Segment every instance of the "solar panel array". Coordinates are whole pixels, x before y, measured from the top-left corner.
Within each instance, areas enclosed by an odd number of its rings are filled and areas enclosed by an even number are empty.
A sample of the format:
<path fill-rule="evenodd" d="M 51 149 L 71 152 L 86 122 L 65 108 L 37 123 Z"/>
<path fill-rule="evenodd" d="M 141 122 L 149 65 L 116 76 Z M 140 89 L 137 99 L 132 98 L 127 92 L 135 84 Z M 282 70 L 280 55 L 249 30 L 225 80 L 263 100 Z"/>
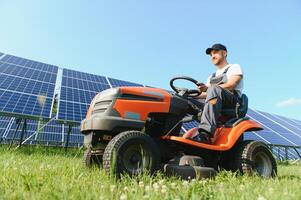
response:
<path fill-rule="evenodd" d="M 23 116 L 31 118 L 50 118 L 53 99 L 58 67 L 13 56 L 9 55 L 5 55 L 0 61 L 0 113 L 5 114 Z"/>
<path fill-rule="evenodd" d="M 58 115 L 58 119 L 65 122 L 70 122 L 79 123 L 84 118 L 88 108 L 93 98 L 97 93 L 106 89 L 111 88 L 106 78 L 102 76 L 99 76 L 67 69 L 63 69 L 63 73 L 59 104 Z"/>
<path fill-rule="evenodd" d="M 10 117 L 0 116 L 0 137 L 5 141 L 11 140 L 16 129 L 16 121 L 14 117 L 37 119 L 35 120 L 27 120 L 27 132 L 24 138 L 28 137 L 34 133 L 46 123 L 37 121 L 40 117 L 49 119 L 52 115 L 51 112 L 59 68 L 55 66 L 0 53 L 0 115 L 10 115 Z M 70 144 L 75 145 L 82 145 L 83 141 L 83 137 L 80 133 L 78 125 L 85 115 L 93 97 L 99 92 L 112 87 L 127 86 L 142 86 L 144 85 L 107 77 L 90 74 L 67 69 L 62 69 L 61 79 L 59 88 L 57 118 L 59 122 L 73 123 L 70 139 Z M 264 131 L 245 133 L 244 138 L 262 141 L 269 144 L 296 146 L 301 146 L 301 121 L 250 109 L 249 110 L 247 116 L 258 122 L 264 127 Z M 26 142 L 31 144 L 42 143 L 50 145 L 61 145 L 65 143 L 68 131 L 68 125 L 51 121 L 46 124 L 46 126 L 36 135 Z M 289 151 L 279 148 L 274 148 L 274 153 L 291 158 L 299 157 L 297 152 L 291 149 Z M 182 130 L 184 132 L 197 126 L 198 122 L 190 122 L 183 125 Z M 21 127 L 14 138 L 20 139 Z"/>

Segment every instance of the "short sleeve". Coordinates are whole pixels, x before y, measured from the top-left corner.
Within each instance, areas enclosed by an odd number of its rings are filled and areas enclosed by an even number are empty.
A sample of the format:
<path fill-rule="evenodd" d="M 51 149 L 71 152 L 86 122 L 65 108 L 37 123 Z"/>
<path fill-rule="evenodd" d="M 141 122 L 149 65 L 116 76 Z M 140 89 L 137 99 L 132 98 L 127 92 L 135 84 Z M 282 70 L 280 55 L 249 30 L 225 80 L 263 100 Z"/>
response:
<path fill-rule="evenodd" d="M 211 74 L 207 79 L 206 84 L 207 88 L 208 87 L 210 86 L 210 80 L 212 76 Z"/>
<path fill-rule="evenodd" d="M 243 71 L 240 65 L 238 64 L 233 64 L 229 69 L 227 73 L 228 76 L 237 75 L 243 75 Z"/>

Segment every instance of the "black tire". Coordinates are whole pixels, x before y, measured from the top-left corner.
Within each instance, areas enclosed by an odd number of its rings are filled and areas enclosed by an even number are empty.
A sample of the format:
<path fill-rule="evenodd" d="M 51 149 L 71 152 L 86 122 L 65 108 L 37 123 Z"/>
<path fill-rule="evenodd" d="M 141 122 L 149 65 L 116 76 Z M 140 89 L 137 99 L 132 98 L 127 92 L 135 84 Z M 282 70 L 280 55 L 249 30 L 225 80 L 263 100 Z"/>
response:
<path fill-rule="evenodd" d="M 233 157 L 229 164 L 231 171 L 238 171 L 242 174 L 250 175 L 255 174 L 265 177 L 273 177 L 277 175 L 277 165 L 274 157 L 269 148 L 263 143 L 259 141 L 243 141 L 245 142 L 238 143 L 233 152 L 231 153 Z"/>
<path fill-rule="evenodd" d="M 122 174 L 127 174 L 133 176 L 143 173 L 147 171 L 151 174 L 159 168 L 160 160 L 160 154 L 157 146 L 151 137 L 148 135 L 139 131 L 125 131 L 115 136 L 108 144 L 104 152 L 103 159 L 103 167 L 108 174 L 115 174 L 118 178 Z"/>
<path fill-rule="evenodd" d="M 96 166 L 98 167 L 102 166 L 102 156 L 96 151 L 92 151 L 92 148 L 90 147 L 88 147 L 84 153 L 83 159 L 83 163 L 85 167 L 92 168 L 90 167 Z"/>
<path fill-rule="evenodd" d="M 172 164 L 165 164 L 163 169 L 164 173 L 168 176 L 176 176 L 181 177 L 181 178 L 186 180 L 193 179 L 197 179 L 212 178 L 216 175 L 216 171 L 212 168 L 206 167 L 197 166 L 181 165 L 183 166 Z"/>

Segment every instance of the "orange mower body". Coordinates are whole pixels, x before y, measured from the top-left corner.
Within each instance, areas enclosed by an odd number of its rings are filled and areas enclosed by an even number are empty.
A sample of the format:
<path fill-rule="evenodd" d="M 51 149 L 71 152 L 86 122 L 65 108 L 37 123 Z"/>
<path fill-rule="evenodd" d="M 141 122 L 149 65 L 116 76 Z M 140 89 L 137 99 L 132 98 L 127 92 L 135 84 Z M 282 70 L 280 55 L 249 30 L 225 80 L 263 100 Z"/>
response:
<path fill-rule="evenodd" d="M 214 135 L 210 143 L 202 143 L 191 139 L 196 132 L 197 128 L 193 128 L 184 133 L 181 128 L 187 117 L 197 121 L 197 113 L 202 109 L 191 102 L 190 97 L 178 92 L 169 92 L 162 89 L 146 87 L 121 87 L 117 88 L 113 88 L 103 91 L 96 95 L 91 104 L 86 117 L 81 124 L 81 131 L 85 136 L 84 142 L 87 149 L 84 156 L 84 162 L 86 166 L 91 166 L 93 162 L 104 167 L 107 173 L 112 173 L 113 166 L 113 172 L 119 175 L 125 173 L 132 175 L 136 175 L 146 169 L 152 173 L 158 170 L 163 170 L 166 174 L 173 175 L 178 175 L 185 179 L 189 176 L 186 173 L 187 170 L 194 174 L 192 177 L 197 175 L 196 171 L 200 170 L 204 177 L 210 177 L 214 175 L 216 171 L 221 168 L 226 169 L 244 171 L 237 166 L 235 167 L 228 163 L 234 162 L 233 152 L 235 153 L 240 145 L 247 146 L 247 142 L 243 140 L 243 133 L 250 131 L 257 131 L 263 129 L 258 123 L 243 116 L 239 117 L 227 116 L 228 120 L 221 122 Z M 272 174 L 275 172 L 266 172 Z M 190 163 L 198 163 L 197 165 Z"/>

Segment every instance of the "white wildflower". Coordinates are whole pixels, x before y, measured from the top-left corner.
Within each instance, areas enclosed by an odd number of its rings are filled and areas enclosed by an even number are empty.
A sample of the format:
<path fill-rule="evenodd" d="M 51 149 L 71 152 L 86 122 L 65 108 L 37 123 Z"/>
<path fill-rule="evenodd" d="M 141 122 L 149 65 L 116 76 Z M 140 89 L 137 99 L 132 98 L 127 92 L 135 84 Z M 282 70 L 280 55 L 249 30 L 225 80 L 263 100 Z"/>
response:
<path fill-rule="evenodd" d="M 127 200 L 127 195 L 125 194 L 121 194 L 120 199 L 121 200 Z"/>
<path fill-rule="evenodd" d="M 162 193 L 166 193 L 167 192 L 167 188 L 166 185 L 162 185 L 161 193 L 162 191 Z"/>
<path fill-rule="evenodd" d="M 154 183 L 153 186 L 154 190 L 157 191 L 158 191 L 160 187 L 158 183 Z"/>
<path fill-rule="evenodd" d="M 142 188 L 144 187 L 144 184 L 141 180 L 139 183 L 139 187 Z"/>
<path fill-rule="evenodd" d="M 183 181 L 182 185 L 183 183 L 183 186 L 187 187 L 189 183 L 186 179 L 185 181 Z"/>
<path fill-rule="evenodd" d="M 165 181 L 166 180 L 163 179 L 159 180 L 158 184 L 159 183 L 161 185 L 163 185 Z"/>
<path fill-rule="evenodd" d="M 145 191 L 149 192 L 151 189 L 152 188 L 148 185 L 146 186 L 145 187 Z"/>
<path fill-rule="evenodd" d="M 114 192 L 115 188 L 116 190 L 116 185 L 111 185 L 110 187 L 110 191 L 113 192 Z"/>
<path fill-rule="evenodd" d="M 266 198 L 262 196 L 260 196 L 256 199 L 259 200 L 266 200 Z"/>

